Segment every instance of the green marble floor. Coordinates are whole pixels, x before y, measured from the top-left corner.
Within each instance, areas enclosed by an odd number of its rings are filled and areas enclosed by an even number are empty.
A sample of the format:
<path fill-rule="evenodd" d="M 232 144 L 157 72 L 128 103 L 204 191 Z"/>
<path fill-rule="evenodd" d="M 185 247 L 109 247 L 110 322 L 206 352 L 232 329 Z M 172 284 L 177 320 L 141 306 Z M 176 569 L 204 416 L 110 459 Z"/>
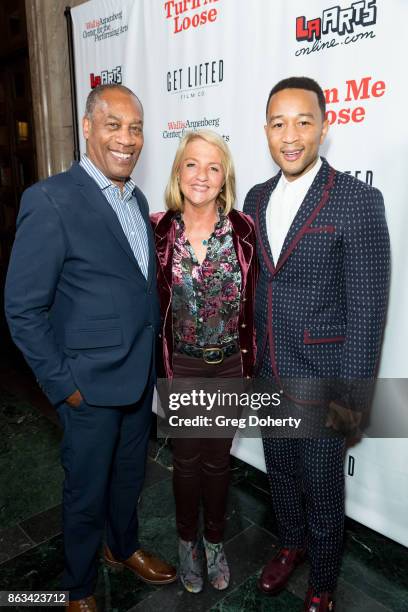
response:
<path fill-rule="evenodd" d="M 63 476 L 59 461 L 59 442 L 61 435 L 58 426 L 30 403 L 13 393 L 3 384 L 0 397 L 0 590 L 44 590 L 57 589 L 63 563 L 60 506 L 61 485 Z M 215 611 L 219 612 L 300 611 L 307 583 L 308 565 L 298 569 L 286 590 L 278 597 L 270 598 L 263 596 L 255 586 L 263 564 L 273 555 L 277 545 L 275 524 L 268 493 L 265 475 L 234 459 L 226 532 L 226 549 L 232 572 L 230 589 L 220 593 L 207 586 L 200 595 L 192 595 L 184 591 L 179 583 L 159 588 L 146 585 L 127 572 L 115 575 L 100 563 L 97 596 L 100 611 L 123 612 Z M 337 596 L 338 612 L 408 612 L 408 550 L 380 535 L 347 519 L 345 549 Z M 140 505 L 140 535 L 143 546 L 176 563 L 176 542 L 171 476 L 171 451 L 166 444 L 151 441 L 146 481 Z"/>

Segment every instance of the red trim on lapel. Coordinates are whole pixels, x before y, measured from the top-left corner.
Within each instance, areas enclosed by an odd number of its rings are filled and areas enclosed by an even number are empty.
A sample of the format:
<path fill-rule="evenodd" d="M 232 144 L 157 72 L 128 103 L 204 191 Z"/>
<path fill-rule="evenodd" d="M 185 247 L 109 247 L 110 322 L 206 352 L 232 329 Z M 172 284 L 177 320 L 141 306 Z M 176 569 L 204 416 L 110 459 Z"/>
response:
<path fill-rule="evenodd" d="M 260 223 L 260 215 L 261 203 L 266 193 L 269 191 L 270 183 L 268 182 L 263 189 L 260 194 L 257 201 L 255 219 L 256 232 L 258 240 L 262 253 L 263 259 L 271 275 L 274 276 L 275 272 L 275 267 L 273 262 L 270 257 L 264 244 L 263 237 L 261 232 Z"/>
<path fill-rule="evenodd" d="M 286 250 L 280 257 L 275 269 L 274 275 L 278 273 L 292 253 L 300 241 L 307 232 L 309 228 L 329 199 L 330 191 L 334 184 L 335 174 L 335 170 L 330 167 L 328 179 L 326 184 L 323 189 L 322 197 L 320 201 L 301 229 L 299 231 Z"/>
<path fill-rule="evenodd" d="M 330 167 L 327 183 L 324 185 L 322 197 L 320 201 L 296 236 L 292 241 L 282 257 L 280 257 L 276 268 L 270 258 L 263 240 L 260 225 L 260 212 L 262 199 L 269 188 L 270 184 L 269 182 L 259 195 L 255 214 L 255 223 L 256 231 L 263 258 L 270 274 L 268 281 L 268 317 L 267 328 L 261 350 L 257 357 L 257 365 L 259 367 L 266 348 L 266 344 L 269 338 L 269 347 L 272 372 L 280 388 L 280 391 L 290 400 L 301 405 L 320 405 L 320 401 L 314 400 L 307 401 L 295 398 L 284 390 L 278 370 L 275 348 L 273 330 L 273 277 L 278 273 L 301 239 L 307 232 L 310 226 L 329 199 L 330 191 L 334 184 L 335 174 L 335 170 Z"/>
<path fill-rule="evenodd" d="M 255 227 L 257 239 L 262 252 L 263 260 L 272 278 L 276 270 L 275 269 L 273 262 L 270 258 L 266 248 L 264 244 L 260 226 L 260 215 L 261 203 L 266 194 L 269 191 L 270 183 L 269 181 L 261 191 L 256 205 L 255 218 Z M 259 369 L 263 356 L 264 356 L 269 335 L 269 328 L 265 331 L 263 344 L 259 352 L 257 350 L 257 369 Z M 271 277 L 268 281 L 268 292 L 271 285 Z M 268 294 L 268 311 L 269 309 L 269 292 Z"/>

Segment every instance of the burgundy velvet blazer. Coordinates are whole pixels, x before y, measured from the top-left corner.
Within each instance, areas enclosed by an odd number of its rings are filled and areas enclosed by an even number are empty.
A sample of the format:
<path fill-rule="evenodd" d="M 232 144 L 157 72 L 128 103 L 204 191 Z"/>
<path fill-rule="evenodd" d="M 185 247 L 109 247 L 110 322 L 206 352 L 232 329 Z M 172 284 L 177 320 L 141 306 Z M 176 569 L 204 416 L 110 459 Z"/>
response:
<path fill-rule="evenodd" d="M 243 377 L 252 377 L 256 354 L 255 330 L 254 325 L 254 309 L 255 293 L 258 270 L 254 224 L 249 216 L 233 209 L 228 215 L 233 229 L 233 241 L 242 276 L 241 293 L 241 301 L 238 324 Z M 174 246 L 176 230 L 176 225 L 173 221 L 175 213 L 170 211 L 151 214 L 150 218 L 154 233 L 157 261 L 157 281 L 161 311 L 162 331 L 159 336 L 161 341 L 161 350 L 158 357 L 158 377 L 173 378 L 173 340 L 172 317 L 172 257 Z"/>

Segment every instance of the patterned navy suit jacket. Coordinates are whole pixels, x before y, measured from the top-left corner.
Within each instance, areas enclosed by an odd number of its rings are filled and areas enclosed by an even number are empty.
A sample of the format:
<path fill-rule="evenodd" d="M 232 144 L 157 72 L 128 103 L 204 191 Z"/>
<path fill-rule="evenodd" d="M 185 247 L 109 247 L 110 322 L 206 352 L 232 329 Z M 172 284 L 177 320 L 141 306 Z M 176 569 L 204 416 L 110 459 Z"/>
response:
<path fill-rule="evenodd" d="M 321 390 L 315 381 L 324 382 L 326 400 L 334 400 L 349 407 L 362 408 L 368 399 L 366 382 L 374 378 L 379 355 L 387 304 L 390 259 L 389 240 L 382 195 L 379 191 L 346 174 L 336 171 L 323 158 L 323 164 L 300 207 L 287 235 L 278 261 L 274 263 L 267 235 L 266 211 L 271 194 L 278 182 L 281 172 L 267 182 L 254 186 L 246 197 L 244 211 L 254 219 L 257 230 L 260 276 L 256 294 L 255 317 L 257 336 L 259 376 L 273 379 L 292 399 L 309 402 L 321 400 Z"/>

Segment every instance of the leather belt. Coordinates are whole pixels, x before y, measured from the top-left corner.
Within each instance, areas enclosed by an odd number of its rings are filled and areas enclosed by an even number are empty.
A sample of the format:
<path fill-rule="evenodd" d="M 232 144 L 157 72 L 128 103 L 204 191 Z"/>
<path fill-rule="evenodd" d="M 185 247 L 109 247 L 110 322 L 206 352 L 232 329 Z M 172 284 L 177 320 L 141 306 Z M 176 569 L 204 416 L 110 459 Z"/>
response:
<path fill-rule="evenodd" d="M 175 348 L 176 352 L 184 354 L 193 357 L 202 358 L 206 364 L 216 365 L 222 363 L 224 359 L 240 351 L 237 342 L 233 342 L 224 346 L 200 347 L 194 345 L 181 343 L 177 344 Z"/>

